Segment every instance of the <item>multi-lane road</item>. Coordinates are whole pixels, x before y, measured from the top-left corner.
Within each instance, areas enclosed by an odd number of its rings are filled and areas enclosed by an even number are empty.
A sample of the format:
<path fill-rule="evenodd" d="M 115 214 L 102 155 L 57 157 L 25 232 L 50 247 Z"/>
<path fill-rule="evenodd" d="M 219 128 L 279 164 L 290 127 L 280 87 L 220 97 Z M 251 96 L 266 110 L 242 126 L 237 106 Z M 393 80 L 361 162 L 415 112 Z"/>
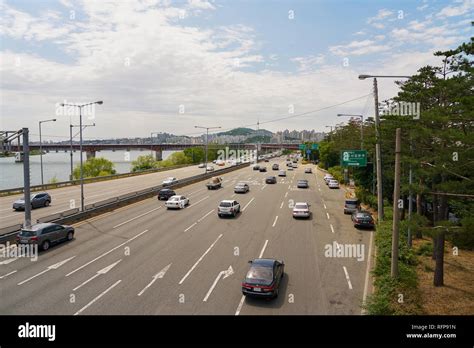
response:
<path fill-rule="evenodd" d="M 190 198 L 190 205 L 182 210 L 166 210 L 163 203 L 154 198 L 139 202 L 74 225 L 76 232 L 74 241 L 57 245 L 40 254 L 36 261 L 24 258 L 0 258 L 0 314 L 141 314 L 145 315 L 166 314 L 219 314 L 232 315 L 285 314 L 361 314 L 361 304 L 365 293 L 370 289 L 368 275 L 371 231 L 357 230 L 353 227 L 349 215 L 343 215 L 344 189 L 332 190 L 325 185 L 322 173 L 311 165 L 302 165 L 272 186 L 264 183 L 266 176 L 278 174 L 270 169 L 273 163 L 279 163 L 281 168 L 286 169 L 284 159 L 275 159 L 266 164 L 268 172 L 263 174 L 248 167 L 223 175 L 223 188 L 209 192 L 201 182 L 181 188 L 177 192 Z M 285 273 L 278 298 L 274 300 L 243 298 L 241 291 L 241 282 L 248 268 L 248 260 L 260 257 L 276 258 L 285 261 Z M 351 244 L 363 246 L 364 255 L 362 260 L 354 257 L 328 257 L 326 245 L 336 245 L 342 246 Z M 222 199 L 235 199 L 241 204 L 242 213 L 235 218 L 221 219 L 217 217 L 217 206 Z M 311 204 L 312 216 L 311 220 L 293 220 L 290 205 L 303 200 Z M 251 186 L 248 194 L 233 194 L 234 184 L 244 180 Z M 310 189 L 296 189 L 296 181 L 301 177 L 309 180 Z M 315 168 L 312 174 L 303 173 L 306 166 Z"/>
<path fill-rule="evenodd" d="M 124 194 L 144 189 L 155 186 L 161 185 L 163 180 L 168 177 L 175 177 L 180 179 L 204 173 L 204 169 L 196 166 L 186 167 L 144 175 L 134 176 L 120 179 L 84 184 L 85 205 L 101 201 Z M 48 207 L 37 208 L 32 210 L 32 222 L 40 218 L 58 213 L 74 208 L 80 208 L 81 204 L 80 199 L 80 185 L 75 185 L 56 189 L 48 191 L 52 197 L 52 204 Z M 0 228 L 23 223 L 24 213 L 20 211 L 14 211 L 11 206 L 15 200 L 23 198 L 23 194 L 0 197 Z M 215 166 L 216 170 L 224 167 Z"/>

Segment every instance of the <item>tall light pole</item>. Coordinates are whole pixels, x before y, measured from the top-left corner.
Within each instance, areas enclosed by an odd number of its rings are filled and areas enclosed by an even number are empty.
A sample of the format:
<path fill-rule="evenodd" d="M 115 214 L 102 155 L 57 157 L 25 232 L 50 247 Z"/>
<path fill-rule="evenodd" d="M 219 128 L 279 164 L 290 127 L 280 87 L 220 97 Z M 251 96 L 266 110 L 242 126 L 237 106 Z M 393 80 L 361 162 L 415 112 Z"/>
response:
<path fill-rule="evenodd" d="M 80 123 L 79 121 L 80 135 L 80 180 L 81 202 L 81 211 L 84 211 L 84 197 L 83 176 L 83 163 L 82 144 L 83 138 L 82 133 L 83 129 L 82 120 L 82 109 L 83 107 L 96 104 L 101 105 L 103 104 L 103 101 L 95 101 L 97 102 L 93 102 L 84 104 L 73 104 L 61 103 L 61 107 L 67 106 L 78 107 L 79 109 L 79 117 Z"/>
<path fill-rule="evenodd" d="M 74 172 L 73 163 L 73 138 L 78 135 L 77 134 L 73 136 L 72 133 L 73 127 L 79 127 L 79 125 L 74 125 L 70 124 L 70 178 L 71 182 L 73 179 L 73 170 Z M 95 123 L 88 125 L 83 125 L 83 129 L 88 128 L 86 127 L 91 127 L 95 126 Z"/>
<path fill-rule="evenodd" d="M 399 76 L 377 75 L 370 75 L 362 74 L 364 75 L 359 75 L 359 79 L 363 80 L 369 78 L 373 78 L 374 97 L 375 111 L 375 124 L 376 146 L 376 159 L 377 189 L 378 221 L 382 221 L 384 216 L 383 199 L 383 193 L 382 186 L 383 188 L 382 168 L 381 159 L 380 136 L 380 120 L 379 116 L 378 93 L 377 78 L 410 78 L 410 76 Z"/>
<path fill-rule="evenodd" d="M 40 158 L 41 176 L 41 183 L 42 187 L 44 184 L 43 171 L 43 167 L 42 154 L 43 156 L 42 149 L 42 126 L 41 128 L 42 123 L 50 122 L 54 122 L 57 120 L 55 119 L 49 119 L 47 120 L 39 121 L 39 130 L 40 148 Z"/>
<path fill-rule="evenodd" d="M 206 136 L 205 153 L 205 173 L 207 173 L 208 151 L 208 137 L 209 129 L 218 129 L 222 128 L 220 126 L 216 127 L 211 127 L 195 126 L 195 128 L 206 129 Z"/>
<path fill-rule="evenodd" d="M 359 117 L 361 120 L 360 133 L 361 147 L 361 151 L 363 148 L 363 115 L 355 114 L 337 114 L 338 117 Z"/>

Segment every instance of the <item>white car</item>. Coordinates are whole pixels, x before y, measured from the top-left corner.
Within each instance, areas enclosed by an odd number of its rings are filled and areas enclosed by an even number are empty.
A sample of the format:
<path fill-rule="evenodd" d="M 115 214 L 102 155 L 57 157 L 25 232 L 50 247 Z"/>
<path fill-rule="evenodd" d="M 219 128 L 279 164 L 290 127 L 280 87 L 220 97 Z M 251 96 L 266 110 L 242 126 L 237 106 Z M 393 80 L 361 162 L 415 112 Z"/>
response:
<path fill-rule="evenodd" d="M 281 177 L 286 177 L 286 171 L 284 170 L 280 170 L 278 176 Z"/>
<path fill-rule="evenodd" d="M 179 195 L 175 195 L 171 197 L 165 202 L 166 209 L 181 209 L 189 205 L 189 199 L 184 196 Z"/>
<path fill-rule="evenodd" d="M 331 179 L 333 180 L 329 180 L 328 187 L 331 188 L 339 188 L 339 182 L 337 180 Z"/>
<path fill-rule="evenodd" d="M 204 163 L 202 163 L 198 165 L 198 168 L 205 168 L 206 167 Z"/>
<path fill-rule="evenodd" d="M 289 171 L 293 171 L 294 170 L 293 166 L 290 166 L 286 169 Z"/>
<path fill-rule="evenodd" d="M 304 202 L 296 202 L 293 208 L 293 218 L 309 218 L 311 214 L 310 210 L 309 209 L 310 205 L 308 203 Z"/>
<path fill-rule="evenodd" d="M 325 174 L 323 178 L 323 179 L 327 185 L 329 182 L 329 180 L 334 180 L 334 177 L 330 174 Z"/>
<path fill-rule="evenodd" d="M 236 215 L 240 213 L 241 210 L 240 205 L 237 201 L 233 200 L 225 200 L 221 201 L 218 207 L 218 216 L 220 217 L 224 216 L 229 215 L 236 217 Z"/>
<path fill-rule="evenodd" d="M 214 167 L 212 166 L 207 166 L 206 170 L 209 171 L 214 171 Z"/>
<path fill-rule="evenodd" d="M 162 183 L 163 186 L 166 186 L 174 184 L 178 182 L 177 178 L 173 177 L 169 177 L 165 179 Z"/>

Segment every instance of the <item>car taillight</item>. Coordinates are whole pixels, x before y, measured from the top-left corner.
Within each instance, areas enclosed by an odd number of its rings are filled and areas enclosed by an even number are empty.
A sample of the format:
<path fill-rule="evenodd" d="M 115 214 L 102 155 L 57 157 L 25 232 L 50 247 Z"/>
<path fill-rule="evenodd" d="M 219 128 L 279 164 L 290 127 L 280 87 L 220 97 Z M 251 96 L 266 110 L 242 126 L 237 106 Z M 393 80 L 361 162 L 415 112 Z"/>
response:
<path fill-rule="evenodd" d="M 248 284 L 244 282 L 242 283 L 242 287 L 249 288 L 250 288 L 252 287 Z"/>
<path fill-rule="evenodd" d="M 38 241 L 38 237 L 36 236 L 34 236 L 29 239 L 33 241 Z"/>
<path fill-rule="evenodd" d="M 267 292 L 272 291 L 274 290 L 274 286 L 262 286 L 261 288 L 263 292 Z"/>

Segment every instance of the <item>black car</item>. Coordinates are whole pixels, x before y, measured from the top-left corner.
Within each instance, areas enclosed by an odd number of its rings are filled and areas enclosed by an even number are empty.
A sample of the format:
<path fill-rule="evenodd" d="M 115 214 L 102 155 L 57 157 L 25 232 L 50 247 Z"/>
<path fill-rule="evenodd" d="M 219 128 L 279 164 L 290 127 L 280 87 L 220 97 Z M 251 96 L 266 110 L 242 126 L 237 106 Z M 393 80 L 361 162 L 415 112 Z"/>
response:
<path fill-rule="evenodd" d="M 49 206 L 52 200 L 50 195 L 48 193 L 44 192 L 33 194 L 30 199 L 31 207 L 32 208 L 45 207 Z M 25 203 L 24 199 L 18 199 L 20 200 L 16 200 L 13 204 L 13 209 L 16 210 L 24 210 L 25 208 Z"/>
<path fill-rule="evenodd" d="M 267 171 L 266 167 L 260 167 L 259 170 L 261 172 L 266 172 Z"/>
<path fill-rule="evenodd" d="M 352 214 L 351 218 L 354 224 L 354 227 L 360 227 L 373 228 L 375 224 L 372 215 L 367 211 L 357 211 Z"/>
<path fill-rule="evenodd" d="M 275 176 L 271 176 L 267 177 L 265 182 L 268 184 L 276 184 L 277 182 L 277 180 Z"/>
<path fill-rule="evenodd" d="M 274 165 L 273 163 L 272 170 L 279 170 L 279 165 L 275 163 Z"/>
<path fill-rule="evenodd" d="M 174 191 L 170 189 L 161 189 L 158 194 L 158 200 L 166 200 L 166 201 L 171 197 L 175 195 L 176 195 L 175 191 Z"/>
<path fill-rule="evenodd" d="M 273 259 L 256 259 L 248 262 L 252 265 L 247 273 L 245 278 L 242 283 L 242 291 L 243 295 L 248 296 L 264 297 L 269 298 L 278 298 L 280 282 L 284 275 L 284 262 Z"/>

